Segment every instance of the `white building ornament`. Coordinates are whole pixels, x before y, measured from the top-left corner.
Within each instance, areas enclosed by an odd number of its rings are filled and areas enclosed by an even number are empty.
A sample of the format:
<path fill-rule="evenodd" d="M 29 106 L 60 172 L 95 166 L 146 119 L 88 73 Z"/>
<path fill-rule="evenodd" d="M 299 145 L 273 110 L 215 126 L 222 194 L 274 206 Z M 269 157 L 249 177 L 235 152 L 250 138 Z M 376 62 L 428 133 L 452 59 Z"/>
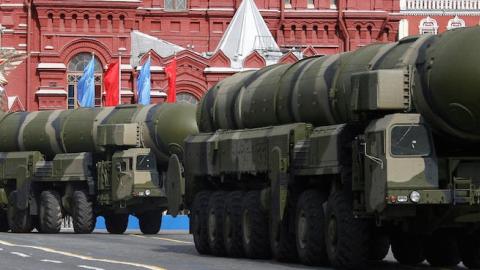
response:
<path fill-rule="evenodd" d="M 465 21 L 457 16 L 455 16 L 455 17 L 449 20 L 447 26 L 447 28 L 448 30 L 456 28 L 465 27 Z"/>
<path fill-rule="evenodd" d="M 462 15 L 467 16 L 476 16 L 480 14 L 480 0 L 400 0 L 400 9 L 401 13 L 411 15 L 420 15 L 425 16 L 429 15 L 431 16 L 435 15 L 448 16 Z"/>
<path fill-rule="evenodd" d="M 423 35 L 424 34 L 437 34 L 438 32 L 438 24 L 436 20 L 428 16 L 427 17 L 421 20 L 419 26 L 419 34 Z"/>

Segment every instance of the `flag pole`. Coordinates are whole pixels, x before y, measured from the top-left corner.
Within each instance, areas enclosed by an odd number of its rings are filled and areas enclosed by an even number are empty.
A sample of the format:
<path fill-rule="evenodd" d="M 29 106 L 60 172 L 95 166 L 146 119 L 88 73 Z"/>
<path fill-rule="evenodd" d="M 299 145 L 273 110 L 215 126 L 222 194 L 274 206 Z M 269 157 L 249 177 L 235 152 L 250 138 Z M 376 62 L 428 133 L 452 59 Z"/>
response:
<path fill-rule="evenodd" d="M 94 58 L 95 60 L 95 54 L 93 50 L 92 53 L 92 59 L 90 60 L 93 60 L 94 66 L 94 72 L 93 70 L 94 74 L 93 73 L 94 80 L 94 108 L 95 106 L 96 93 L 95 86 L 95 62 Z M 103 94 L 101 90 L 101 97 L 100 104 L 101 102 L 100 106 L 103 106 Z M 103 72 L 103 68 L 102 66 L 102 70 Z"/>
<path fill-rule="evenodd" d="M 122 54 L 120 51 L 119 56 L 119 79 L 118 100 L 118 105 L 122 104 L 121 99 L 121 86 L 122 78 L 121 80 L 122 73 L 122 69 L 121 67 L 122 63 L 121 58 L 122 60 L 121 56 Z"/>

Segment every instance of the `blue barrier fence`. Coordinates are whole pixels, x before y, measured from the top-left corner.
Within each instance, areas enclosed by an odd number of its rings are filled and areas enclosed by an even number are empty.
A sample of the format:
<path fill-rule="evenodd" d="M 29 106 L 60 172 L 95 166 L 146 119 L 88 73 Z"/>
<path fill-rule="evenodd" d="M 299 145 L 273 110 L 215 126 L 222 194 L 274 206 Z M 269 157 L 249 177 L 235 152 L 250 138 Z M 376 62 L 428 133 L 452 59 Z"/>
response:
<path fill-rule="evenodd" d="M 189 230 L 189 219 L 187 215 L 180 215 L 176 217 L 175 218 L 169 215 L 164 215 L 162 219 L 161 231 L 162 230 Z M 129 229 L 139 229 L 139 225 L 138 220 L 137 218 L 133 216 L 129 216 L 128 230 Z M 96 229 L 105 229 L 105 221 L 103 217 L 97 217 Z"/>

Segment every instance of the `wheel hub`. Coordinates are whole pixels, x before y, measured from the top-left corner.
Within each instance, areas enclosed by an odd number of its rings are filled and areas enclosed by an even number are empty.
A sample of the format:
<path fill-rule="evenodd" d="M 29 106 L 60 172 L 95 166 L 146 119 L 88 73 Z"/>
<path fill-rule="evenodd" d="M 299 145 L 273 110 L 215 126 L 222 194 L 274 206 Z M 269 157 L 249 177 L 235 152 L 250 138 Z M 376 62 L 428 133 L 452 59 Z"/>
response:
<path fill-rule="evenodd" d="M 306 247 L 306 243 L 307 239 L 306 240 L 307 234 L 307 222 L 304 211 L 301 211 L 299 215 L 297 226 L 298 243 L 301 249 L 303 249 Z"/>
<path fill-rule="evenodd" d="M 328 234 L 327 237 L 329 245 L 328 249 L 329 248 L 332 254 L 333 254 L 336 252 L 337 238 L 337 222 L 335 216 L 331 216 L 328 223 L 327 234 Z"/>
<path fill-rule="evenodd" d="M 243 222 L 242 220 L 243 226 L 243 234 L 244 242 L 249 245 L 250 241 L 251 234 L 250 229 L 250 215 L 248 209 L 246 212 L 245 210 L 242 216 Z"/>

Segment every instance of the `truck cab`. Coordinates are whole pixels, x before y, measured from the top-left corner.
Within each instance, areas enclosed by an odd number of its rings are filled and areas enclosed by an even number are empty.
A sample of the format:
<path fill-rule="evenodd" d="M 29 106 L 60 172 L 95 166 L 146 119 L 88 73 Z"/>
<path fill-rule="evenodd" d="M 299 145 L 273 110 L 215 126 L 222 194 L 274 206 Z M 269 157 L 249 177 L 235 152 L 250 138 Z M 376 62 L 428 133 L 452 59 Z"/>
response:
<path fill-rule="evenodd" d="M 155 156 L 154 156 L 150 148 L 134 148 L 116 152 L 112 157 L 112 197 L 113 201 L 122 201 L 137 197 L 151 197 L 164 196 L 164 192 L 162 190 L 162 184 L 159 180 Z"/>
<path fill-rule="evenodd" d="M 369 214 L 379 214 L 388 219 L 392 209 L 401 209 L 404 216 L 418 216 L 418 206 L 427 204 L 440 206 L 463 204 L 467 205 L 476 204 L 479 198 L 479 187 L 476 182 L 480 173 L 476 169 L 480 164 L 480 159 L 473 157 L 454 157 L 437 155 L 431 128 L 419 114 L 392 114 L 371 122 L 365 130 L 364 135 L 358 140 L 356 151 L 359 155 L 354 164 L 354 177 L 357 181 L 356 185 L 362 193 L 364 211 Z M 470 212 L 458 211 L 453 214 L 453 219 L 459 220 L 469 217 L 470 222 L 472 217 Z M 479 219 L 478 215 L 475 219 Z"/>

